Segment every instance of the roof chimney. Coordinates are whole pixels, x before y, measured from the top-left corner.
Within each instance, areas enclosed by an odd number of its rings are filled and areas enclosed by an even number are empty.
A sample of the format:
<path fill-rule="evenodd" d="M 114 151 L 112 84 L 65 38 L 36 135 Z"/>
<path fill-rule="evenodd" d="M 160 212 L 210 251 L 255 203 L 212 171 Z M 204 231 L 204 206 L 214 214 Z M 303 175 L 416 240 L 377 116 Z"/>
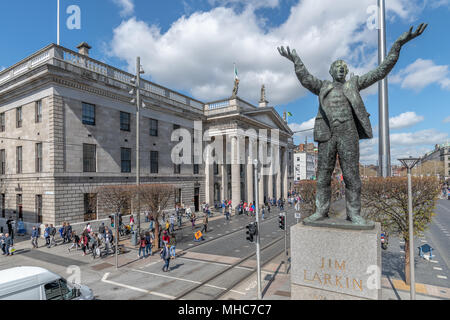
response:
<path fill-rule="evenodd" d="M 90 45 L 85 42 L 82 42 L 82 43 L 77 46 L 77 47 L 79 54 L 86 55 L 84 56 L 89 56 L 89 50 L 93 47 L 89 46 Z"/>

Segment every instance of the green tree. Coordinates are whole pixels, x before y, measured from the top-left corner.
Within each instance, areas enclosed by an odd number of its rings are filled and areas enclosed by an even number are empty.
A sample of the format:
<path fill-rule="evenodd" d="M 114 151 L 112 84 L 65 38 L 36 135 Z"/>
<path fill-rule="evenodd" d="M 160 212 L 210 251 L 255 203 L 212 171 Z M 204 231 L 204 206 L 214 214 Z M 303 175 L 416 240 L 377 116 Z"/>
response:
<path fill-rule="evenodd" d="M 408 285 L 410 283 L 409 234 L 408 186 L 406 177 L 397 177 L 383 178 L 371 178 L 363 181 L 362 196 L 362 206 L 364 209 L 363 215 L 370 219 L 381 223 L 382 229 L 392 235 L 396 235 L 403 239 L 405 243 L 405 280 Z M 428 177 L 418 178 L 412 177 L 412 195 L 414 236 L 421 236 L 431 222 L 433 217 L 437 199 L 439 192 L 439 180 L 435 177 Z"/>

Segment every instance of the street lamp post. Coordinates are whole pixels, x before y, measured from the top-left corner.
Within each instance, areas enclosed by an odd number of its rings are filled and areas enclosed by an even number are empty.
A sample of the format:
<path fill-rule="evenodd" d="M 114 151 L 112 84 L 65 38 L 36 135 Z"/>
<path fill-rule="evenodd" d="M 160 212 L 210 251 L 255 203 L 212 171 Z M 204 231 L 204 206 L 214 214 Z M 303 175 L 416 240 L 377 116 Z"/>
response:
<path fill-rule="evenodd" d="M 414 254 L 413 223 L 413 218 L 412 195 L 411 170 L 417 163 L 421 160 L 417 158 L 408 157 L 410 158 L 398 159 L 407 169 L 408 185 L 408 201 L 409 223 L 409 245 L 410 267 L 410 296 L 411 300 L 415 300 L 415 286 L 414 263 Z"/>
<path fill-rule="evenodd" d="M 259 203 L 258 177 L 258 161 L 256 158 L 254 161 L 254 174 L 255 196 L 255 205 L 256 227 L 257 231 L 256 240 L 256 247 L 257 269 L 257 299 L 260 300 L 262 299 L 261 286 L 261 274 L 260 251 L 260 235 L 259 212 Z"/>
<path fill-rule="evenodd" d="M 135 84 L 136 88 L 136 98 L 131 101 L 136 103 L 136 171 L 137 201 L 137 234 L 139 237 L 141 228 L 140 221 L 140 189 L 139 191 L 140 185 L 140 110 L 141 106 L 140 85 L 140 75 L 146 73 L 142 69 L 140 61 L 140 57 L 137 57 L 136 62 L 136 78 L 130 81 Z M 129 93 L 133 93 L 133 89 L 132 91 Z"/>

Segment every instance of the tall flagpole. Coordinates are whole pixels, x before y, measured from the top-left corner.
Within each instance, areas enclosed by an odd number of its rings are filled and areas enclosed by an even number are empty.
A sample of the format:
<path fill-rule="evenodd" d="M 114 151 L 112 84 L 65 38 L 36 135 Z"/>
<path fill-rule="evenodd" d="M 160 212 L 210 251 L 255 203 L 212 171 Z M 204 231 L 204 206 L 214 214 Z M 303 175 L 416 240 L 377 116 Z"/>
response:
<path fill-rule="evenodd" d="M 60 0 L 57 0 L 57 45 L 60 45 Z"/>
<path fill-rule="evenodd" d="M 389 131 L 389 122 L 388 99 L 388 86 L 387 77 L 378 83 L 379 89 L 379 176 L 383 177 L 387 177 L 391 176 L 390 142 Z M 379 20 L 378 41 L 379 45 L 378 52 L 378 60 L 380 66 L 385 59 L 386 55 L 385 8 L 385 0 L 378 0 L 379 16 Z"/>

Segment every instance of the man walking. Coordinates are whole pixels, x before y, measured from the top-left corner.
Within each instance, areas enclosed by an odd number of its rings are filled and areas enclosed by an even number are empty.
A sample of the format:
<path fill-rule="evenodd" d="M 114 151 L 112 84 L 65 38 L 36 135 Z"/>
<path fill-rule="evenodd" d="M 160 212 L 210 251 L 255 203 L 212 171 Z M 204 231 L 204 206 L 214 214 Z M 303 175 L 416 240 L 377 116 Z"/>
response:
<path fill-rule="evenodd" d="M 163 272 L 167 272 L 169 271 L 170 257 L 170 252 L 169 245 L 166 241 L 164 244 L 164 248 L 162 249 L 160 254 L 161 258 L 162 259 L 163 259 L 165 263 L 162 269 Z"/>
<path fill-rule="evenodd" d="M 12 217 L 13 216 L 10 216 L 6 223 L 7 225 L 8 230 L 8 234 L 12 236 L 13 234 L 13 226 L 12 226 L 14 221 Z"/>
<path fill-rule="evenodd" d="M 0 247 L 2 251 L 2 255 L 6 255 L 6 246 L 5 242 L 6 238 L 3 233 L 0 233 Z"/>
<path fill-rule="evenodd" d="M 45 224 L 44 237 L 46 242 L 46 246 L 49 247 L 50 243 L 50 236 L 51 238 L 50 231 L 51 231 L 49 226 L 47 225 L 49 224 Z"/>
<path fill-rule="evenodd" d="M 33 226 L 31 237 L 31 243 L 34 249 L 38 248 L 38 240 L 39 234 L 37 229 L 36 226 Z"/>
<path fill-rule="evenodd" d="M 201 232 L 205 231 L 203 232 L 207 233 L 208 220 L 208 216 L 206 213 L 203 220 L 203 228 L 202 226 Z"/>
<path fill-rule="evenodd" d="M 54 227 L 52 223 L 50 226 L 50 242 L 48 246 L 48 248 L 52 248 L 51 247 L 53 243 L 56 247 L 57 246 L 56 239 L 55 241 L 55 236 L 57 231 L 55 227 Z"/>

